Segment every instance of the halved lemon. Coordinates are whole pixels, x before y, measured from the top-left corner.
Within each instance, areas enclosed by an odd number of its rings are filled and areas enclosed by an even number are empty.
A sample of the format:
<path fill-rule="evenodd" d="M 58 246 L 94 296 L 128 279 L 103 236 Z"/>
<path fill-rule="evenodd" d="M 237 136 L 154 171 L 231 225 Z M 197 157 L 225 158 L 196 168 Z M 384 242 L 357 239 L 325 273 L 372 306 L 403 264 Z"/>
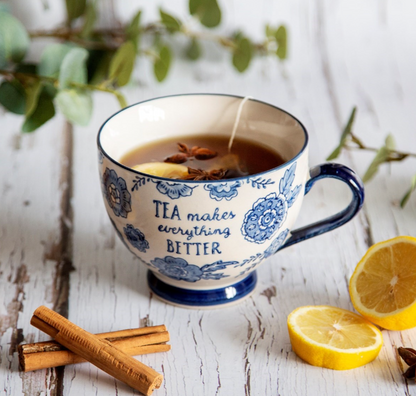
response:
<path fill-rule="evenodd" d="M 358 264 L 350 280 L 349 290 L 351 299 L 355 309 L 372 322 L 386 329 L 393 330 L 403 330 L 416 327 L 416 238 L 407 236 L 400 236 L 395 238 L 375 244 L 367 252 Z"/>
<path fill-rule="evenodd" d="M 288 317 L 288 329 L 293 351 L 301 358 L 312 365 L 338 370 L 345 370 L 355 368 L 367 364 L 377 357 L 384 341 L 380 330 L 370 322 L 358 315 L 350 311 L 330 306 L 320 305 L 322 306 L 306 306 L 295 309 Z"/>
<path fill-rule="evenodd" d="M 150 175 L 168 178 L 177 179 L 182 178 L 188 175 L 188 168 L 184 165 L 168 163 L 160 162 L 150 162 L 136 165 L 131 168 L 133 169 Z"/>

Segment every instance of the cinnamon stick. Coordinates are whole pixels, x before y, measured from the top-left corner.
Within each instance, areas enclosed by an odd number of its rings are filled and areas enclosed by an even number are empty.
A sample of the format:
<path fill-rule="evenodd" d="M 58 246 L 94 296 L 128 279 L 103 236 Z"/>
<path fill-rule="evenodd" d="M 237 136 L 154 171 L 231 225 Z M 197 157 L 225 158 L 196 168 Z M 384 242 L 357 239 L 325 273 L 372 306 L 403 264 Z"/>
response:
<path fill-rule="evenodd" d="M 166 330 L 166 325 L 153 326 L 96 334 L 100 339 L 105 339 L 127 354 L 132 356 L 150 353 L 162 352 L 170 350 L 170 345 L 165 344 L 169 339 L 169 334 Z M 20 345 L 18 348 L 20 368 L 25 372 L 61 366 L 78 363 L 85 362 L 86 360 L 67 349 L 55 341 L 49 341 Z"/>
<path fill-rule="evenodd" d="M 31 324 L 45 332 L 74 353 L 82 357 L 104 371 L 146 395 L 151 395 L 155 388 L 159 388 L 163 380 L 163 376 L 151 368 L 129 356 L 113 345 L 105 339 L 101 339 L 95 335 L 90 333 L 79 327 L 57 313 L 44 306 L 35 309 L 31 322 Z"/>

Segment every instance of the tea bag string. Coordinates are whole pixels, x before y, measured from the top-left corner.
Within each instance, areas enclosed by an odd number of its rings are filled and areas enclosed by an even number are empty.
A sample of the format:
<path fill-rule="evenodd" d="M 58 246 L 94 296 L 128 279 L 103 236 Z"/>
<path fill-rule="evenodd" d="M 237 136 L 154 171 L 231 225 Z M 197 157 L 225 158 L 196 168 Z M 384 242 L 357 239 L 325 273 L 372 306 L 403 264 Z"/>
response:
<path fill-rule="evenodd" d="M 231 152 L 231 148 L 236 134 L 237 129 L 240 119 L 242 111 L 244 105 L 249 99 L 253 99 L 253 97 L 251 96 L 245 96 L 239 105 L 237 113 L 232 132 L 229 142 L 228 146 L 228 150 L 229 154 Z"/>

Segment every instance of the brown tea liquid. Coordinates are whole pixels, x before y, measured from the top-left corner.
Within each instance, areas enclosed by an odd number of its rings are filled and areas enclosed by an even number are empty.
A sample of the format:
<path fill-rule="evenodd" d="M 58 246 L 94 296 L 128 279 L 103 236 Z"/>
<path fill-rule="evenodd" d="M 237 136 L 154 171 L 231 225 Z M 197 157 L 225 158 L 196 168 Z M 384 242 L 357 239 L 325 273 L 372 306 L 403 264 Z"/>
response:
<path fill-rule="evenodd" d="M 211 171 L 215 169 L 221 169 L 226 170 L 224 178 L 228 179 L 255 174 L 269 170 L 278 166 L 285 162 L 278 153 L 256 142 L 236 137 L 234 141 L 230 153 L 228 149 L 229 138 L 225 136 L 208 136 L 194 135 L 196 136 L 177 137 L 147 144 L 133 150 L 121 158 L 120 162 L 126 166 L 131 167 L 139 164 L 153 162 L 163 162 L 168 158 L 173 156 L 179 153 L 178 143 L 185 144 L 190 148 L 197 146 L 202 148 L 206 148 L 217 153 L 216 158 L 201 160 L 191 157 L 181 164 L 190 168 Z"/>

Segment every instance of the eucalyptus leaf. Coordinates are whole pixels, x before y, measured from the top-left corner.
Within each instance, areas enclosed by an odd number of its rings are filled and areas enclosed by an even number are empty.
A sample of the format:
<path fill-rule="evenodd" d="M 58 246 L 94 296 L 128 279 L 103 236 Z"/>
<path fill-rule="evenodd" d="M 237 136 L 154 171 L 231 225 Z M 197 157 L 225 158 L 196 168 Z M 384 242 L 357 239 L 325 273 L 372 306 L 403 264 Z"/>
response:
<path fill-rule="evenodd" d="M 11 9 L 9 4 L 2 2 L 0 2 L 0 12 L 4 12 L 11 13 Z"/>
<path fill-rule="evenodd" d="M 9 60 L 15 63 L 19 62 L 24 58 L 30 43 L 29 35 L 21 22 L 12 15 L 10 13 L 0 10 L 0 67 L 4 67 Z"/>
<path fill-rule="evenodd" d="M 53 99 L 50 95 L 44 86 L 41 91 L 37 100 L 36 106 L 29 116 L 27 116 L 22 127 L 22 132 L 31 132 L 37 129 L 44 124 L 49 120 L 54 117 L 55 113 L 55 109 Z"/>
<path fill-rule="evenodd" d="M 165 12 L 160 8 L 159 11 L 161 19 L 161 21 L 168 31 L 172 33 L 180 31 L 182 25 L 181 21 L 169 14 Z"/>
<path fill-rule="evenodd" d="M 326 160 L 329 161 L 338 158 L 342 150 L 346 143 L 348 138 L 351 134 L 353 125 L 354 123 L 356 112 L 356 107 L 354 107 L 351 113 L 348 121 L 342 133 L 339 145 L 335 148 L 333 152 L 328 156 Z"/>
<path fill-rule="evenodd" d="M 416 190 L 416 175 L 412 177 L 411 181 L 411 185 L 409 189 L 403 197 L 400 203 L 400 206 L 403 208 L 407 203 L 410 198 L 411 194 Z"/>
<path fill-rule="evenodd" d="M 66 89 L 59 92 L 56 97 L 56 103 L 59 109 L 67 119 L 70 122 L 84 126 L 88 124 L 91 117 L 92 111 L 92 99 L 90 93 L 85 91 L 74 89 Z"/>
<path fill-rule="evenodd" d="M 265 29 L 265 31 L 266 37 L 271 38 L 275 38 L 276 30 L 269 25 L 270 24 L 266 24 Z"/>
<path fill-rule="evenodd" d="M 385 141 L 385 145 L 387 149 L 391 151 L 395 150 L 396 146 L 394 138 L 390 133 L 386 138 Z"/>
<path fill-rule="evenodd" d="M 69 22 L 79 17 L 84 14 L 86 7 L 86 0 L 66 0 L 67 18 Z"/>
<path fill-rule="evenodd" d="M 202 50 L 200 45 L 197 39 L 193 38 L 190 43 L 186 50 L 186 56 L 191 60 L 196 60 L 201 56 Z"/>
<path fill-rule="evenodd" d="M 99 85 L 108 78 L 109 66 L 111 62 L 114 55 L 114 51 L 108 50 L 89 50 L 89 56 L 87 62 L 88 84 L 93 85 Z"/>
<path fill-rule="evenodd" d="M 88 56 L 88 50 L 81 48 L 72 48 L 63 59 L 60 69 L 59 78 L 59 85 L 60 89 L 65 89 L 71 86 L 71 83 L 76 83 L 85 84 L 87 81 L 87 72 L 86 63 Z"/>
<path fill-rule="evenodd" d="M 203 2 L 203 0 L 189 0 L 189 11 L 191 15 L 195 15 L 198 11 L 198 10 Z"/>
<path fill-rule="evenodd" d="M 215 27 L 219 25 L 221 21 L 221 11 L 219 6 L 217 0 L 189 0 L 189 10 L 191 14 L 198 17 L 202 25 L 206 27 L 211 28 Z"/>
<path fill-rule="evenodd" d="M 40 95 L 42 88 L 42 84 L 40 80 L 36 80 L 33 84 L 26 87 L 26 99 L 25 114 L 26 118 L 30 117 L 37 107 Z"/>
<path fill-rule="evenodd" d="M 166 77 L 168 73 L 170 67 L 171 61 L 171 52 L 169 47 L 165 45 L 160 48 L 157 59 L 154 62 L 154 67 L 153 67 L 156 78 L 159 82 L 162 82 Z"/>
<path fill-rule="evenodd" d="M 287 55 L 287 31 L 286 26 L 282 25 L 276 30 L 275 34 L 275 38 L 278 46 L 276 52 L 277 57 L 282 60 L 286 59 Z"/>
<path fill-rule="evenodd" d="M 139 10 L 132 19 L 130 23 L 127 27 L 126 30 L 126 37 L 128 41 L 132 41 L 135 46 L 136 51 L 138 47 L 140 42 L 140 35 L 141 31 L 140 28 L 141 14 L 141 10 Z"/>
<path fill-rule="evenodd" d="M 33 63 L 20 63 L 16 65 L 14 69 L 14 72 L 18 73 L 33 74 L 37 74 L 37 64 Z"/>
<path fill-rule="evenodd" d="M 109 69 L 109 78 L 117 83 L 119 87 L 126 85 L 129 81 L 134 68 L 135 58 L 136 53 L 134 44 L 131 40 L 123 44 L 117 51 L 112 59 Z"/>
<path fill-rule="evenodd" d="M 252 59 L 253 49 L 251 41 L 247 38 L 240 38 L 236 43 L 237 45 L 233 53 L 232 62 L 234 66 L 240 73 L 245 71 L 248 67 Z"/>
<path fill-rule="evenodd" d="M 68 53 L 73 47 L 73 46 L 66 44 L 56 43 L 50 45 L 45 48 L 41 55 L 39 63 L 37 69 L 39 75 L 48 77 L 57 78 L 59 75 L 60 68 L 63 60 Z"/>
<path fill-rule="evenodd" d="M 13 80 L 11 81 L 3 81 L 0 86 L 0 104 L 4 106 L 7 110 L 15 114 L 21 115 L 25 114 L 26 102 L 25 91 L 21 83 L 17 80 Z"/>
<path fill-rule="evenodd" d="M 97 13 L 96 9 L 95 4 L 92 0 L 86 7 L 86 10 L 84 16 L 84 23 L 81 32 L 81 37 L 88 37 L 93 30 L 95 24 L 97 19 Z"/>
<path fill-rule="evenodd" d="M 362 179 L 364 183 L 370 181 L 378 171 L 381 164 L 388 162 L 390 154 L 390 150 L 385 146 L 382 146 L 377 152 L 373 160 L 367 170 Z"/>

